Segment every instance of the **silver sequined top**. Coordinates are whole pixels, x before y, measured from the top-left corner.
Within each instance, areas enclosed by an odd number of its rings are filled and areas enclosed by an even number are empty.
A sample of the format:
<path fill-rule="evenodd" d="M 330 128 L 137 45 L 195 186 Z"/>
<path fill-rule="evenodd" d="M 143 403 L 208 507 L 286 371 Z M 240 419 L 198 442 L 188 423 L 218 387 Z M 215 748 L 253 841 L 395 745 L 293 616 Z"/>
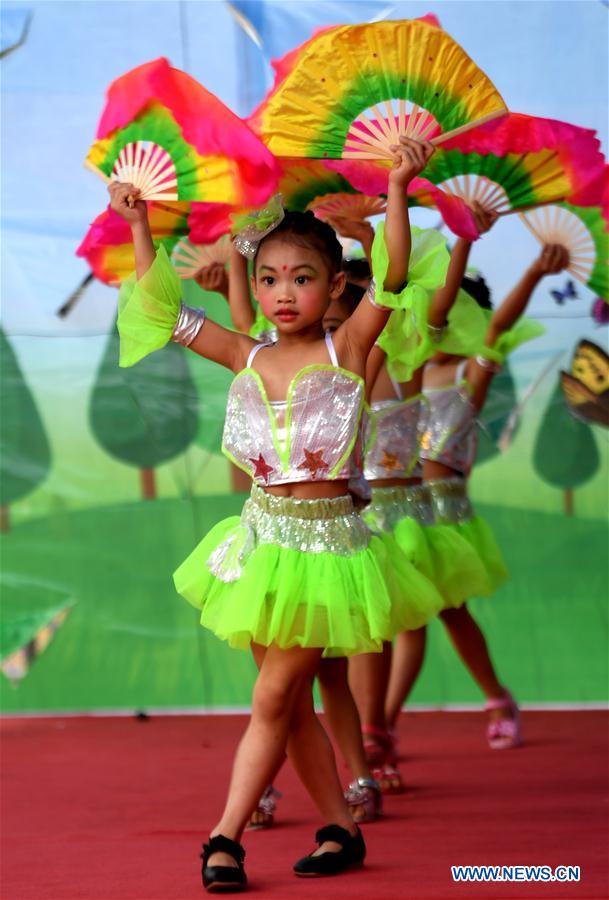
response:
<path fill-rule="evenodd" d="M 424 394 L 430 404 L 430 413 L 427 427 L 422 430 L 420 455 L 422 459 L 433 460 L 443 464 L 465 477 L 469 475 L 475 460 L 478 443 L 477 411 L 471 400 L 471 396 L 467 383 L 462 379 L 466 359 L 457 368 L 454 384 L 444 387 L 424 389 Z"/>
<path fill-rule="evenodd" d="M 400 399 L 372 402 L 366 410 L 364 430 L 364 477 L 369 481 L 392 478 L 409 478 L 417 475 L 417 468 L 420 446 L 421 428 L 427 421 L 427 401 L 420 395 L 406 400 Z"/>
<path fill-rule="evenodd" d="M 361 475 L 359 445 L 360 421 L 364 403 L 364 383 L 361 377 L 340 367 L 329 334 L 325 338 L 333 365 L 314 364 L 301 369 L 291 381 L 285 401 L 269 402 L 261 377 L 252 367 L 253 357 L 264 345 L 255 346 L 245 369 L 236 376 L 229 391 L 222 450 L 260 486 L 272 486 L 281 484 L 354 478 Z"/>

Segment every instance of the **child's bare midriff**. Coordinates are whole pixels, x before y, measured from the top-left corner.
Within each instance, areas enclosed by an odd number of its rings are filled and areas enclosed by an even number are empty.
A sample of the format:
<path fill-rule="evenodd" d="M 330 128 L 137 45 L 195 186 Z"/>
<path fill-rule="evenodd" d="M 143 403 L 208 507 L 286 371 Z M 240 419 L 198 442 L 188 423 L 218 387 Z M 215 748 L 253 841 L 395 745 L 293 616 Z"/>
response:
<path fill-rule="evenodd" d="M 291 483 L 273 486 L 264 488 L 266 492 L 275 496 L 284 497 L 293 497 L 299 499 L 315 500 L 318 499 L 334 499 L 349 494 L 348 481 L 344 480 L 315 482 Z"/>
<path fill-rule="evenodd" d="M 423 473 L 424 481 L 441 480 L 452 478 L 464 478 L 463 474 L 442 463 L 432 460 L 424 460 L 423 465 Z"/>

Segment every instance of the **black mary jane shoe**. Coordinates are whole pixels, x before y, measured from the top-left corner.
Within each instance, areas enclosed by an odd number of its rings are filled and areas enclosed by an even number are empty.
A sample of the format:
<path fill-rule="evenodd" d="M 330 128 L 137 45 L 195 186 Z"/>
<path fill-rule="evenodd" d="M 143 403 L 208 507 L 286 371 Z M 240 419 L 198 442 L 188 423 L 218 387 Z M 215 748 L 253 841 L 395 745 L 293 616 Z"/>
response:
<path fill-rule="evenodd" d="M 318 855 L 308 855 L 295 863 L 293 870 L 298 877 L 318 877 L 338 874 L 352 867 L 363 864 L 366 852 L 364 840 L 360 830 L 353 836 L 345 829 L 337 825 L 329 825 L 316 832 L 315 839 L 320 847 L 325 841 L 331 841 L 341 845 L 341 849 L 335 852 L 327 851 Z"/>
<path fill-rule="evenodd" d="M 202 878 L 204 887 L 209 893 L 235 892 L 244 891 L 247 886 L 247 879 L 244 867 L 245 850 L 239 843 L 228 838 L 223 835 L 217 835 L 210 838 L 209 843 L 203 845 L 201 856 L 202 861 Z M 237 863 L 237 867 L 227 866 L 209 866 L 208 861 L 210 856 L 218 852 L 222 852 L 231 856 Z"/>

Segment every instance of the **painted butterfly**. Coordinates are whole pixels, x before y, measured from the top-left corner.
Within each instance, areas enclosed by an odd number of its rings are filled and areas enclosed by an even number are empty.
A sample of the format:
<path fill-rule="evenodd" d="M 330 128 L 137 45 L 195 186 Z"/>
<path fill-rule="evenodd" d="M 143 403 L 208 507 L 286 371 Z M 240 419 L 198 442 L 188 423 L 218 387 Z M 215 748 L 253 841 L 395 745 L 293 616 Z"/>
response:
<path fill-rule="evenodd" d="M 562 371 L 559 376 L 566 402 L 572 414 L 588 423 L 601 425 L 609 428 L 609 355 L 600 347 L 594 343 L 584 339 L 579 342 L 575 349 L 570 373 Z"/>
<path fill-rule="evenodd" d="M 578 296 L 573 280 L 568 280 L 562 290 L 558 289 L 550 291 L 550 294 L 558 305 L 564 305 L 565 301 L 569 299 L 576 300 Z"/>

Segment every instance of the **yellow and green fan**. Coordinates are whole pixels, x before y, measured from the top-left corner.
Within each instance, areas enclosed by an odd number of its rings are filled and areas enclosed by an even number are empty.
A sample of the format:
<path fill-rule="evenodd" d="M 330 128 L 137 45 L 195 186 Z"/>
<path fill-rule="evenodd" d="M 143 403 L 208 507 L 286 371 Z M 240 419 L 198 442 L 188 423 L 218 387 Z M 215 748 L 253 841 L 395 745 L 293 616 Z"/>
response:
<path fill-rule="evenodd" d="M 216 263 L 224 265 L 229 261 L 231 248 L 231 240 L 227 233 L 213 243 L 198 245 L 191 243 L 186 237 L 179 241 L 174 248 L 172 255 L 172 262 L 181 279 L 192 279 L 201 269 Z"/>
<path fill-rule="evenodd" d="M 585 205 L 596 202 L 598 191 L 592 182 L 601 175 L 604 162 L 599 143 L 594 132 L 564 122 L 513 113 L 499 120 L 471 129 L 468 133 L 446 142 L 433 156 L 421 175 L 449 196 L 461 198 L 469 207 L 475 201 L 501 215 L 547 203 L 568 200 Z"/>
<path fill-rule="evenodd" d="M 116 79 L 108 88 L 106 104 L 99 123 L 95 141 L 84 164 L 104 178 L 130 182 L 140 189 L 142 199 L 163 201 L 218 202 L 253 205 L 264 202 L 273 191 L 279 174 L 272 155 L 246 125 L 217 98 L 187 74 L 171 67 L 166 59 L 161 58 L 137 67 Z"/>
<path fill-rule="evenodd" d="M 135 260 L 132 235 L 128 223 L 112 209 L 107 209 L 95 219 L 77 250 L 76 255 L 87 260 L 96 278 L 109 285 L 120 285 L 135 269 Z M 152 201 L 148 203 L 149 223 L 152 237 L 156 247 L 163 245 L 169 254 L 180 238 L 189 235 L 188 219 L 192 204 L 181 202 L 177 202 L 168 204 Z"/>
<path fill-rule="evenodd" d="M 310 210 L 318 214 L 318 207 L 337 198 L 336 203 L 342 204 L 343 212 L 336 210 L 330 215 L 346 215 L 347 208 L 353 210 L 353 204 L 361 206 L 369 203 L 370 209 L 365 215 L 371 215 L 384 209 L 384 200 L 373 192 L 370 199 L 353 187 L 349 180 L 323 160 L 313 159 L 283 158 L 277 160 L 279 173 L 278 189 L 285 209 L 298 212 Z M 235 230 L 235 224 L 241 216 L 252 212 L 251 208 L 241 207 L 232 207 L 228 204 L 210 204 L 194 208 L 190 217 L 191 231 L 190 238 L 193 243 L 211 243 L 219 233 L 227 233 Z"/>
<path fill-rule="evenodd" d="M 200 202 L 228 197 L 237 199 L 236 187 L 237 181 L 230 160 L 218 154 L 200 155 L 193 146 L 185 141 L 180 128 L 169 111 L 159 104 L 152 103 L 125 127 L 117 129 L 111 136 L 97 140 L 92 146 L 85 161 L 85 166 L 108 182 L 114 180 L 133 183 L 140 191 L 141 199 L 159 201 L 196 201 Z"/>
<path fill-rule="evenodd" d="M 285 208 L 290 210 L 303 212 L 311 207 L 311 203 L 319 198 L 333 196 L 339 194 L 357 196 L 357 191 L 351 185 L 348 180 L 339 173 L 329 168 L 322 160 L 314 159 L 279 159 L 277 161 L 281 172 L 278 185 L 278 190 L 282 197 Z"/>
<path fill-rule="evenodd" d="M 292 52 L 293 65 L 278 68 L 284 77 L 247 122 L 276 156 L 340 159 L 392 159 L 390 146 L 396 143 L 399 134 L 439 143 L 480 123 L 504 115 L 507 111 L 504 101 L 490 80 L 446 32 L 427 21 L 417 19 L 344 26 L 322 32 L 307 42 L 299 53 Z"/>
<path fill-rule="evenodd" d="M 543 207 L 520 214 L 521 220 L 541 244 L 562 244 L 569 253 L 569 262 L 568 271 L 578 280 L 583 283 L 605 300 L 609 300 L 609 235 L 607 218 L 600 206 L 583 207 L 562 203 Z"/>
<path fill-rule="evenodd" d="M 279 159 L 278 163 L 282 173 L 279 180 L 279 190 L 286 208 L 295 211 L 312 211 L 320 219 L 339 217 L 359 220 L 384 213 L 386 206 L 385 197 L 373 194 L 367 195 L 356 190 L 345 177 L 322 160 L 314 159 Z"/>

